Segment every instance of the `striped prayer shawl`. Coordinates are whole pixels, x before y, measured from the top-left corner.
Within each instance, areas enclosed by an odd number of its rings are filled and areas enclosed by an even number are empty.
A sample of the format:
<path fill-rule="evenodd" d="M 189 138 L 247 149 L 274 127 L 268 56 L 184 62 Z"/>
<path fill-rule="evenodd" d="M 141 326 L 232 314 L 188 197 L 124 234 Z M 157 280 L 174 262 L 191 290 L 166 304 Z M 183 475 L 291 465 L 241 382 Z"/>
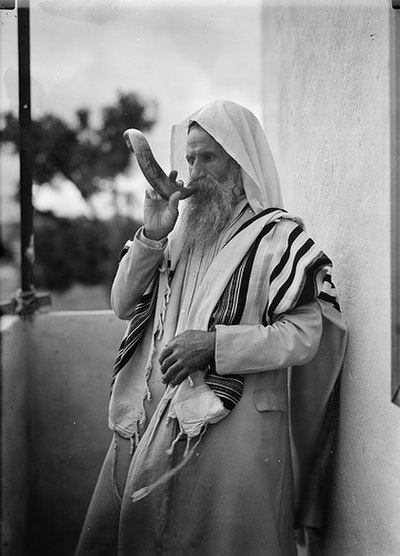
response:
<path fill-rule="evenodd" d="M 154 310 L 156 301 L 156 293 L 155 280 L 153 286 L 149 293 L 144 294 L 136 305 L 134 315 L 131 320 L 127 331 L 119 347 L 114 366 L 114 370 L 112 379 L 111 388 L 112 389 L 118 374 L 122 368 L 126 365 L 133 355 L 139 343 L 148 322 Z"/>
<path fill-rule="evenodd" d="M 148 322 L 154 310 L 156 302 L 157 286 L 156 288 L 157 281 L 155 278 L 135 306 L 134 314 L 130 322 L 126 333 L 123 338 L 119 347 L 114 365 L 113 374 L 111 384 L 111 393 L 118 374 L 129 361 L 133 355 L 139 343 Z M 121 261 L 128 251 L 132 243 L 132 240 L 128 240 L 121 251 L 119 260 Z"/>
<path fill-rule="evenodd" d="M 263 314 L 262 324 L 266 326 L 282 314 L 317 299 L 330 303 L 335 310 L 340 311 L 331 277 L 331 261 L 305 233 L 297 224 L 288 236 L 286 245 L 281 256 L 270 273 L 269 286 L 269 300 Z M 267 238 L 279 221 L 278 219 L 266 224 L 233 274 L 212 314 L 208 329 L 215 330 L 216 325 L 231 325 L 240 324 L 247 298 L 250 279 L 257 252 L 263 240 Z M 149 319 L 154 311 L 157 287 L 155 279 L 152 289 L 147 291 L 138 302 L 127 332 L 120 346 L 114 368 L 113 385 L 117 375 L 131 358 L 140 340 Z M 211 365 L 206 372 L 205 381 L 220 399 L 226 408 L 230 410 L 238 403 L 242 394 L 244 379 L 244 375 L 220 375 L 216 372 L 215 365 Z M 272 211 L 268 209 L 244 224 L 229 241 L 234 241 L 234 237 L 248 226 L 256 219 Z"/>
<path fill-rule="evenodd" d="M 251 249 L 242 262 L 233 274 L 218 303 L 211 317 L 209 325 L 209 330 L 214 331 L 217 324 L 232 325 L 239 324 L 242 316 L 245 305 L 249 280 L 249 271 L 251 271 Z M 244 375 L 226 375 L 222 376 L 217 373 L 215 367 L 215 363 L 209 366 L 205 378 L 205 382 L 215 393 L 221 400 L 223 404 L 227 409 L 232 410 L 240 399 L 243 391 Z"/>
<path fill-rule="evenodd" d="M 330 303 L 336 310 L 340 311 L 330 273 L 331 261 L 303 231 L 298 224 L 289 236 L 286 248 L 280 260 L 270 274 L 270 296 L 268 305 L 265 310 L 262 323 L 265 327 L 269 322 L 273 322 L 276 316 L 294 309 L 315 299 L 321 299 Z M 217 324 L 231 325 L 239 324 L 246 302 L 248 291 L 249 281 L 257 251 L 263 239 L 269 235 L 278 221 L 274 221 L 266 225 L 253 243 L 249 251 L 239 266 L 235 271 L 218 304 L 211 318 L 209 330 L 213 330 Z M 205 377 L 206 382 L 220 398 L 226 408 L 231 410 L 240 399 L 243 389 L 244 375 L 219 375 L 213 365 L 208 371 Z M 242 231 L 250 222 L 249 220 L 238 232 Z"/>

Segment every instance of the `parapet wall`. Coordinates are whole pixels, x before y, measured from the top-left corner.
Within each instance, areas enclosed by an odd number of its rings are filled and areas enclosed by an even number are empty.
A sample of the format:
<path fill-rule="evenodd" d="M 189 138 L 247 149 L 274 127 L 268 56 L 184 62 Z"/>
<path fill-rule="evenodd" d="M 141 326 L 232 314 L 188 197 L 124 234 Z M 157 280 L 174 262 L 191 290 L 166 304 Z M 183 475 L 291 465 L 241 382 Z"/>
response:
<path fill-rule="evenodd" d="M 116 351 L 127 324 L 117 319 L 110 310 L 84 312 L 57 312 L 36 316 L 33 322 L 22 322 L 16 317 L 2 319 L 2 464 L 3 545 L 4 555 L 26 556 L 23 541 L 26 527 L 29 553 L 45 556 L 70 556 L 73 551 L 99 470 L 110 440 L 107 419 L 109 388 Z"/>
<path fill-rule="evenodd" d="M 21 556 L 25 553 L 25 546 L 24 542 L 26 531 L 29 486 L 28 467 L 28 437 L 27 433 L 28 413 L 28 389 L 26 337 L 26 323 L 21 322 L 18 317 L 2 317 L 0 322 L 1 328 L 1 464 L 1 544 L 4 555 Z"/>

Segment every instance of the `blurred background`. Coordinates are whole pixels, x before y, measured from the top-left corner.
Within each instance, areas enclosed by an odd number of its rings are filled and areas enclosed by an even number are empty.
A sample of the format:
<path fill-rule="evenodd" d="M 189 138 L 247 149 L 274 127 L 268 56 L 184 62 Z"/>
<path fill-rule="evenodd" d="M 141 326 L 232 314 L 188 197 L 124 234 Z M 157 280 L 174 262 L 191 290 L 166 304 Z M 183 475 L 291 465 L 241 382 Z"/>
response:
<path fill-rule="evenodd" d="M 201 106 L 217 98 L 227 98 L 246 105 L 261 119 L 261 0 L 232 1 L 162 0 L 68 0 L 31 0 L 31 82 L 34 156 L 34 221 L 35 247 L 34 284 L 37 289 L 51 291 L 53 310 L 109 309 L 109 290 L 122 246 L 141 223 L 144 180 L 122 138 L 123 131 L 129 127 L 140 128 L 147 135 L 156 157 L 165 170 L 169 170 L 169 135 L 171 126 Z M 17 10 L 1 10 L 0 58 L 2 77 L 0 87 L 0 136 L 1 222 L 0 267 L 1 300 L 5 300 L 15 294 L 19 284 L 19 211 Z"/>
<path fill-rule="evenodd" d="M 110 437 L 106 422 L 110 380 L 115 354 L 126 327 L 109 309 L 109 290 L 123 244 L 141 223 L 144 182 L 121 136 L 126 127 L 139 127 L 147 136 L 160 164 L 169 171 L 169 136 L 171 126 L 214 98 L 227 98 L 248 106 L 264 124 L 281 179 L 286 210 L 302 217 L 311 235 L 334 262 L 334 278 L 351 335 L 342 380 L 338 446 L 334 455 L 333 495 L 327 502 L 325 556 L 395 556 L 399 555 L 400 473 L 400 217 L 400 10 L 397 0 L 87 0 L 31 0 L 31 54 L 34 169 L 34 230 L 36 253 L 33 283 L 39 291 L 51 291 L 53 311 L 37 311 L 31 321 L 10 314 L 1 317 L 0 405 L 1 427 L 0 495 L 2 547 L 5 556 L 71 556 Z M 8 0 L 0 0 L 0 173 L 1 185 L 0 300 L 13 297 L 20 285 L 18 131 L 17 10 L 4 8 Z"/>

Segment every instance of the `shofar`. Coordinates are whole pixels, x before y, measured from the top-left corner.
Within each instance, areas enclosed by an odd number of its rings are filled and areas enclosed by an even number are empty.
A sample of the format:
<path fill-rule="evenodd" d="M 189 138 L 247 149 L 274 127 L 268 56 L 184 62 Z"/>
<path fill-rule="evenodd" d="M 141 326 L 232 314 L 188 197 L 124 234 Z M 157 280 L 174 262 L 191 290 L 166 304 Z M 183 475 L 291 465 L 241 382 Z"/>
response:
<path fill-rule="evenodd" d="M 177 172 L 172 170 L 168 177 L 155 159 L 147 140 L 141 131 L 132 128 L 125 131 L 123 135 L 127 145 L 133 152 L 137 159 L 140 168 L 147 181 L 160 196 L 167 200 L 174 193 L 180 191 L 180 201 L 186 198 L 194 193 L 195 189 L 190 187 L 185 187 L 176 182 Z"/>

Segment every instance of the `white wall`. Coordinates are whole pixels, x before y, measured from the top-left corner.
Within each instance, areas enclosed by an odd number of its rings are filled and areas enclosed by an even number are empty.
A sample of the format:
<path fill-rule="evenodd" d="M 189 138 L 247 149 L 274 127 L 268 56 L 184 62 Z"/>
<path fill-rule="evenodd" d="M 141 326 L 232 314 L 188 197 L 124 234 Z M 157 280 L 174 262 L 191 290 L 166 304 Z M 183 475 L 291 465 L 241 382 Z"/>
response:
<path fill-rule="evenodd" d="M 264 124 L 278 165 L 287 209 L 305 218 L 309 233 L 334 261 L 334 277 L 339 289 L 342 307 L 350 328 L 350 341 L 343 379 L 339 454 L 337 459 L 334 503 L 330 522 L 326 556 L 386 556 L 400 554 L 400 408 L 391 403 L 390 256 L 390 90 L 389 70 L 391 1 L 350 0 L 346 2 L 296 2 L 289 0 L 271 3 L 264 0 L 263 21 L 263 76 Z"/>

